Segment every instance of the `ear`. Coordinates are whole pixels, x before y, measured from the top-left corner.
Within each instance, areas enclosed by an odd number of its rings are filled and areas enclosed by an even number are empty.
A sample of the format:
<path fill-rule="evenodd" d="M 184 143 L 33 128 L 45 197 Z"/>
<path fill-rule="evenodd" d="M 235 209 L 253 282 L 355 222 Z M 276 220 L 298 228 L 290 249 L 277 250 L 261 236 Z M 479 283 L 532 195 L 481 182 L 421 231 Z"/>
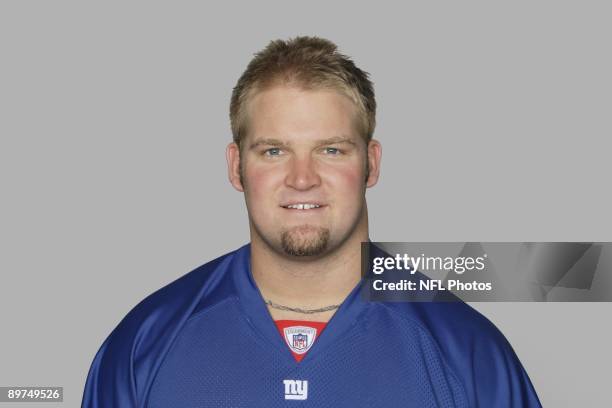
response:
<path fill-rule="evenodd" d="M 366 187 L 373 187 L 377 183 L 380 173 L 380 169 L 382 153 L 382 147 L 380 143 L 376 140 L 372 139 L 368 144 L 367 151 L 367 157 L 369 169 L 369 173 L 368 178 L 366 181 Z"/>
<path fill-rule="evenodd" d="M 243 192 L 244 190 L 241 180 L 240 173 L 240 151 L 238 145 L 233 142 L 227 146 L 226 151 L 226 157 L 228 169 L 228 174 L 229 180 L 233 187 L 238 191 Z"/>

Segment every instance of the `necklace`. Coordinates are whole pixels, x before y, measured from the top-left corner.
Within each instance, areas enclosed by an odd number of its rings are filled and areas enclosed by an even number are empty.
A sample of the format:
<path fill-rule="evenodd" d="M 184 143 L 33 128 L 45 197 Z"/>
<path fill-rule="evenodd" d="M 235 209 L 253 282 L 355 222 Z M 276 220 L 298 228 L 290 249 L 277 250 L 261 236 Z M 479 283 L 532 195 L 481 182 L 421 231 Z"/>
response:
<path fill-rule="evenodd" d="M 316 309 L 309 309 L 295 308 L 282 305 L 274 303 L 270 300 L 265 300 L 266 304 L 275 309 L 294 312 L 302 314 L 312 314 L 325 312 L 337 309 L 341 306 L 339 305 L 331 305 Z"/>

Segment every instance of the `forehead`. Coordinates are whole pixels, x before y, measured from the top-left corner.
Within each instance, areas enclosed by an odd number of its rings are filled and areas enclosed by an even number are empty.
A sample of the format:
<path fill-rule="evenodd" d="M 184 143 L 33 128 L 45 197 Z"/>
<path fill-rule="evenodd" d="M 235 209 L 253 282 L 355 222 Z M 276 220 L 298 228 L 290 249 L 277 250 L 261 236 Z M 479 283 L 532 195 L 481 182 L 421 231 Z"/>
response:
<path fill-rule="evenodd" d="M 248 132 L 247 137 L 252 142 L 259 138 L 273 138 L 283 140 L 289 143 L 293 142 L 324 139 L 340 136 L 356 140 L 360 137 L 357 124 L 358 110 L 352 100 L 336 90 L 328 89 L 305 90 L 297 87 L 281 86 L 276 86 L 256 93 L 251 99 L 247 107 Z"/>

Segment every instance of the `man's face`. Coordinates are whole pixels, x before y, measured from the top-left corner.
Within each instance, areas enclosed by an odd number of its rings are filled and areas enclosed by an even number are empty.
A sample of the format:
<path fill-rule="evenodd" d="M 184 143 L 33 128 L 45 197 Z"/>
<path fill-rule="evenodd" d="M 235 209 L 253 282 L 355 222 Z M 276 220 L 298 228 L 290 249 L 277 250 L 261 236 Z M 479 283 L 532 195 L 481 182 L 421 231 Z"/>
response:
<path fill-rule="evenodd" d="M 368 147 L 358 132 L 356 117 L 358 110 L 350 99 L 333 90 L 306 90 L 290 87 L 279 86 L 257 93 L 248 104 L 248 135 L 241 143 L 240 155 L 236 144 L 230 144 L 227 155 L 231 182 L 239 191 L 244 191 L 251 227 L 252 240 L 259 239 L 277 252 L 292 256 L 316 256 L 328 253 L 356 234 L 367 234 L 367 213 L 365 203 L 365 188 L 376 183 L 380 157 L 380 145 L 373 140 Z M 370 173 L 366 181 L 368 159 L 370 163 Z"/>

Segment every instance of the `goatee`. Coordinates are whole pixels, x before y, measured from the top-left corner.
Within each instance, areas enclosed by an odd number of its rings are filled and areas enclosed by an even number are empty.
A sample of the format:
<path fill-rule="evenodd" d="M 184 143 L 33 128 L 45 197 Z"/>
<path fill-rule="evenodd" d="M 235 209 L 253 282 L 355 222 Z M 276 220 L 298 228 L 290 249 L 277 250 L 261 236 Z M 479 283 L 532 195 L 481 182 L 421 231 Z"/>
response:
<path fill-rule="evenodd" d="M 330 233 L 328 228 L 314 227 L 306 225 L 285 230 L 281 234 L 281 244 L 284 251 L 287 255 L 300 257 L 315 256 L 324 253 L 328 246 Z"/>

